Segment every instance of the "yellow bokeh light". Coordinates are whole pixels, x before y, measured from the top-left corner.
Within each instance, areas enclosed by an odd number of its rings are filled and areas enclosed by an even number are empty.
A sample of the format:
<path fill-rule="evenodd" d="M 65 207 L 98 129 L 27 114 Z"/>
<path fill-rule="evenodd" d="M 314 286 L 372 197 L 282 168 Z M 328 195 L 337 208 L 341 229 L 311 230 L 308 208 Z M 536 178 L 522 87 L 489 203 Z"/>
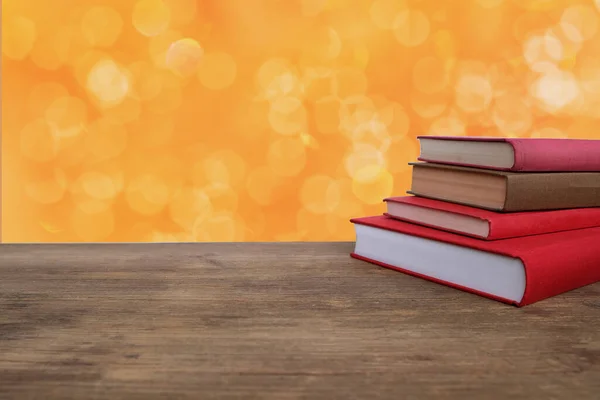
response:
<path fill-rule="evenodd" d="M 112 107 L 118 105 L 124 100 L 128 93 L 130 88 L 130 81 L 128 76 L 121 67 L 111 60 L 101 60 L 92 67 L 88 75 L 87 84 L 88 89 L 104 107 Z"/>
<path fill-rule="evenodd" d="M 348 216 L 357 215 L 364 215 L 363 203 L 354 195 L 352 187 L 352 179 L 347 178 L 337 179 L 337 188 L 338 186 L 340 200 L 330 214 L 340 218 L 348 219 Z"/>
<path fill-rule="evenodd" d="M 73 70 L 73 74 L 79 85 L 85 88 L 88 84 L 89 74 L 92 68 L 100 62 L 111 60 L 110 56 L 105 50 L 97 49 L 91 49 L 84 52 L 75 54 L 71 63 Z"/>
<path fill-rule="evenodd" d="M 95 160 L 102 160 L 115 157 L 121 154 L 126 148 L 128 141 L 128 134 L 125 128 L 121 125 L 104 118 L 92 122 L 88 127 L 85 137 L 85 144 L 87 152 Z"/>
<path fill-rule="evenodd" d="M 314 116 L 317 129 L 320 133 L 329 134 L 335 133 L 339 130 L 340 124 L 340 120 L 339 116 L 341 103 L 337 97 L 329 96 L 319 99 L 314 106 Z"/>
<path fill-rule="evenodd" d="M 518 94 L 509 92 L 495 99 L 495 103 L 493 108 L 492 115 L 493 122 L 501 133 L 505 134 L 524 135 L 531 127 L 533 118 L 531 109 Z"/>
<path fill-rule="evenodd" d="M 534 36 L 528 39 L 524 44 L 524 56 L 525 60 L 533 71 L 542 72 L 553 69 L 555 65 L 563 56 L 563 45 L 559 39 L 553 35 L 549 34 L 546 34 L 542 36 Z"/>
<path fill-rule="evenodd" d="M 374 0 L 369 9 L 370 15 L 375 25 L 381 29 L 392 29 L 394 26 L 395 19 L 399 12 L 405 9 L 407 5 L 405 0 Z"/>
<path fill-rule="evenodd" d="M 543 104 L 543 107 L 551 111 L 557 111 L 567 106 L 577 98 L 580 94 L 579 84 L 573 74 L 557 70 L 543 75 L 532 85 L 532 95 Z"/>
<path fill-rule="evenodd" d="M 559 129 L 552 127 L 542 127 L 542 128 L 535 130 L 531 135 L 531 137 L 536 138 L 566 138 L 568 137 L 567 133 Z"/>
<path fill-rule="evenodd" d="M 119 190 L 118 183 L 111 179 L 112 177 L 97 171 L 90 171 L 82 174 L 75 179 L 69 186 L 70 197 L 75 206 L 84 213 L 89 214 L 94 214 L 104 212 L 110 210 L 115 197 Z M 101 193 L 101 190 L 108 190 L 108 193 Z"/>
<path fill-rule="evenodd" d="M 260 166 L 250 172 L 250 173 L 246 182 L 247 191 L 251 199 L 259 205 L 266 206 L 274 202 L 282 194 L 277 192 L 277 191 L 282 180 L 282 178 L 276 175 L 272 169 L 266 166 Z"/>
<path fill-rule="evenodd" d="M 293 81 L 294 77 L 289 75 L 292 67 L 289 61 L 284 58 L 273 58 L 264 62 L 258 69 L 256 73 L 256 82 L 259 88 L 264 90 L 269 88 L 274 83 L 273 81 L 279 78 L 284 78 L 279 80 L 283 83 L 281 89 L 284 95 L 292 90 L 294 82 Z"/>
<path fill-rule="evenodd" d="M 408 134 L 410 126 L 409 116 L 403 106 L 397 103 L 393 103 L 385 106 L 385 107 L 381 112 L 383 122 L 385 123 L 392 139 L 397 139 L 403 137 Z"/>
<path fill-rule="evenodd" d="M 328 0 L 301 0 L 302 7 L 302 11 L 303 15 L 308 16 L 315 16 L 325 9 L 326 5 L 327 7 Z"/>
<path fill-rule="evenodd" d="M 369 51 L 367 47 L 361 45 L 356 47 L 353 52 L 354 65 L 362 69 L 366 68 L 369 62 L 370 55 Z"/>
<path fill-rule="evenodd" d="M 246 173 L 246 163 L 242 157 L 232 150 L 227 149 L 216 152 L 203 161 L 203 167 L 205 176 L 208 182 L 215 184 L 220 184 L 235 188 L 240 187 L 244 181 Z"/>
<path fill-rule="evenodd" d="M 299 97 L 304 90 L 299 77 L 294 73 L 290 71 L 286 71 L 281 74 L 274 77 L 270 81 L 265 88 L 262 94 L 265 98 L 271 101 L 280 98 L 278 97 L 295 96 Z"/>
<path fill-rule="evenodd" d="M 431 0 L 307 0 L 255 2 L 252 6 L 224 1 L 170 0 L 97 0 L 72 2 L 4 2 L 2 10 L 2 121 L 3 213 L 1 241 L 193 241 L 354 240 L 354 230 L 349 218 L 383 213 L 385 196 L 403 196 L 410 186 L 412 168 L 407 164 L 419 156 L 418 135 L 486 135 L 512 137 L 600 138 L 596 127 L 600 113 L 600 1 L 476 0 L 469 2 L 442 2 Z"/>
<path fill-rule="evenodd" d="M 155 36 L 165 31 L 169 25 L 171 14 L 169 7 L 165 4 L 163 0 L 138 0 L 135 4 L 132 14 L 132 21 L 135 28 L 142 34 L 150 37 Z"/>
<path fill-rule="evenodd" d="M 493 89 L 489 80 L 484 77 L 476 75 L 467 75 L 461 77 L 458 81 L 455 88 L 457 106 L 467 113 L 475 113 L 484 111 L 489 107 L 492 101 L 493 93 Z"/>
<path fill-rule="evenodd" d="M 28 106 L 32 116 L 42 116 L 55 100 L 68 97 L 68 91 L 64 86 L 57 82 L 44 82 L 35 86 L 31 91 L 28 100 Z"/>
<path fill-rule="evenodd" d="M 354 144 L 370 144 L 382 151 L 386 151 L 388 149 L 392 139 L 384 123 L 376 117 L 374 118 L 356 125 L 349 133 L 351 139 Z"/>
<path fill-rule="evenodd" d="M 168 68 L 167 63 L 167 53 L 173 43 L 183 38 L 182 34 L 176 31 L 168 30 L 150 38 L 148 42 L 148 52 L 151 59 L 155 66 L 159 68 Z"/>
<path fill-rule="evenodd" d="M 591 5 L 577 4 L 568 8 L 562 13 L 559 24 L 566 36 L 571 40 L 575 42 L 580 42 L 588 40 L 594 36 L 598 29 L 598 13 Z"/>
<path fill-rule="evenodd" d="M 147 102 L 145 105 L 146 110 L 159 115 L 164 118 L 169 115 L 169 113 L 181 106 L 183 101 L 181 88 L 177 87 L 168 87 L 163 85 L 160 94 Z"/>
<path fill-rule="evenodd" d="M 81 133 L 87 120 L 88 111 L 85 103 L 80 98 L 69 96 L 64 96 L 54 100 L 45 111 L 45 117 L 47 123 L 53 131 L 54 135 L 58 137 L 66 137 L 75 136 Z"/>
<path fill-rule="evenodd" d="M 579 78 L 580 85 L 582 89 L 590 99 L 597 99 L 600 94 L 600 69 L 596 65 L 597 59 L 595 55 L 591 55 L 587 57 L 581 57 L 578 61 L 577 75 Z"/>
<path fill-rule="evenodd" d="M 315 63 L 317 64 L 327 62 L 336 58 L 340 55 L 342 48 L 342 43 L 339 35 L 336 30 L 330 27 L 324 26 L 310 31 L 306 33 L 306 47 L 303 56 L 303 61 L 309 64 Z"/>
<path fill-rule="evenodd" d="M 82 131 L 81 133 L 73 136 L 58 136 L 55 131 L 53 133 L 57 139 L 57 153 L 54 162 L 57 167 L 68 168 L 79 166 L 83 161 L 87 159 L 88 155 L 85 150 L 85 136 Z"/>
<path fill-rule="evenodd" d="M 430 33 L 431 25 L 428 16 L 423 11 L 406 9 L 399 12 L 394 19 L 393 25 L 394 35 L 398 42 L 404 46 L 413 47 L 421 45 L 428 37 Z"/>
<path fill-rule="evenodd" d="M 310 67 L 305 69 L 302 79 L 302 93 L 307 101 L 317 101 L 330 95 L 332 90 L 332 82 L 333 72 L 330 68 L 322 67 Z"/>
<path fill-rule="evenodd" d="M 505 0 L 477 0 L 477 3 L 483 7 L 486 8 L 495 8 L 501 6 Z"/>
<path fill-rule="evenodd" d="M 210 53 L 205 55 L 198 69 L 198 77 L 202 85 L 206 88 L 216 90 L 225 88 L 233 84 L 237 71 L 236 63 L 232 56 L 226 53 Z"/>
<path fill-rule="evenodd" d="M 184 187 L 181 191 L 177 193 L 169 204 L 169 214 L 172 220 L 183 229 L 187 231 L 192 232 L 194 224 L 202 222 L 208 218 L 212 213 L 212 205 L 209 197 L 204 191 L 191 187 Z"/>
<path fill-rule="evenodd" d="M 305 147 L 308 147 L 314 149 L 318 149 L 320 148 L 319 143 L 314 137 L 304 132 L 300 134 L 300 138 Z"/>
<path fill-rule="evenodd" d="M 380 168 L 386 167 L 387 162 L 384 153 L 375 146 L 368 144 L 356 144 L 347 155 L 344 163 L 347 174 L 352 178 L 356 178 L 362 169 L 375 167 Z"/>
<path fill-rule="evenodd" d="M 465 123 L 455 110 L 450 110 L 447 114 L 435 119 L 431 124 L 427 133 L 432 135 L 445 136 L 461 136 L 465 134 L 466 128 Z M 498 121 L 504 121 L 499 118 Z"/>
<path fill-rule="evenodd" d="M 58 149 L 58 139 L 53 133 L 50 126 L 42 119 L 36 119 L 26 125 L 20 132 L 20 148 L 21 154 L 33 161 L 38 162 L 46 162 L 51 160 L 56 156 Z"/>
<path fill-rule="evenodd" d="M 102 200 L 106 200 L 114 198 L 118 192 L 118 184 L 112 179 L 110 175 L 95 171 L 90 171 L 81 176 L 81 181 L 82 189 L 86 194 L 92 198 Z"/>
<path fill-rule="evenodd" d="M 126 190 L 126 200 L 132 210 L 143 215 L 154 215 L 162 211 L 169 202 L 172 194 L 168 184 L 165 180 L 158 176 L 150 174 L 143 174 L 132 179 Z"/>
<path fill-rule="evenodd" d="M 138 100 L 131 96 L 126 96 L 121 102 L 114 106 L 102 110 L 102 113 L 105 118 L 116 124 L 127 124 L 136 121 L 140 117 L 141 111 L 141 105 Z"/>
<path fill-rule="evenodd" d="M 64 171 L 60 169 L 53 169 L 45 172 L 44 176 L 40 177 L 25 184 L 25 193 L 34 201 L 41 204 L 53 204 L 62 200 L 66 191 L 68 183 L 66 175 Z"/>
<path fill-rule="evenodd" d="M 393 143 L 392 144 L 388 152 L 388 170 L 393 174 L 397 174 L 410 173 L 411 167 L 408 160 L 416 161 L 419 154 L 419 146 L 414 141 L 404 138 Z"/>
<path fill-rule="evenodd" d="M 163 76 L 162 72 L 146 61 L 137 61 L 128 67 L 131 77 L 130 80 L 130 94 L 137 99 L 144 101 L 149 100 L 157 96 L 161 92 L 163 84 Z"/>
<path fill-rule="evenodd" d="M 298 110 L 298 109 L 303 108 L 303 102 L 299 99 L 295 97 L 278 97 L 271 102 L 271 109 L 276 112 L 284 115 L 291 114 Z"/>
<path fill-rule="evenodd" d="M 196 72 L 197 69 L 200 64 L 204 51 L 200 45 L 196 40 L 189 38 L 183 38 L 172 43 L 169 47 L 166 53 L 166 65 L 170 70 L 179 75 L 185 77 L 189 76 Z"/>
<path fill-rule="evenodd" d="M 410 104 L 417 116 L 426 119 L 438 117 L 446 110 L 451 97 L 449 94 L 442 92 L 434 94 L 425 94 L 416 90 L 411 92 L 410 99 Z"/>
<path fill-rule="evenodd" d="M 315 241 L 325 241 L 330 240 L 331 236 L 326 226 L 325 216 L 312 213 L 306 209 L 302 208 L 296 214 L 296 229 L 294 232 L 290 232 L 281 236 L 278 240 L 287 241 L 301 241 L 309 239 Z"/>
<path fill-rule="evenodd" d="M 88 44 L 92 46 L 105 47 L 109 47 L 113 45 L 118 38 L 124 25 L 121 15 L 115 9 L 104 6 L 93 6 L 83 16 L 81 22 L 81 31 Z"/>
<path fill-rule="evenodd" d="M 352 182 L 352 190 L 356 197 L 365 203 L 371 205 L 381 203 L 382 199 L 392 195 L 394 185 L 392 176 L 388 171 L 377 166 L 368 166 L 359 170 Z"/>
<path fill-rule="evenodd" d="M 268 118 L 270 125 L 275 132 L 285 135 L 294 135 L 306 129 L 307 123 L 307 112 L 302 102 L 297 99 L 290 97 L 281 97 L 272 103 L 269 111 Z"/>
<path fill-rule="evenodd" d="M 115 218 L 113 213 L 110 209 L 95 213 L 86 213 L 77 208 L 72 211 L 71 222 L 72 228 L 79 241 L 89 242 L 102 241 L 108 237 L 113 231 L 115 227 Z"/>
<path fill-rule="evenodd" d="M 169 9 L 170 19 L 171 23 L 176 26 L 181 26 L 186 25 L 192 23 L 196 19 L 198 6 L 196 0 L 162 0 Z"/>
<path fill-rule="evenodd" d="M 229 242 L 239 240 L 238 235 L 242 234 L 239 230 L 239 224 L 237 223 L 233 214 L 225 212 L 212 214 L 209 218 L 200 220 L 195 223 L 193 229 L 193 236 L 195 240 L 206 242 Z"/>
<path fill-rule="evenodd" d="M 30 54 L 33 63 L 39 68 L 51 71 L 56 71 L 66 63 L 69 57 L 69 52 L 75 35 L 80 34 L 72 28 L 67 26 L 61 26 L 49 32 L 39 32 Z"/>
<path fill-rule="evenodd" d="M 455 57 L 457 44 L 452 32 L 442 29 L 435 32 L 432 38 L 434 45 L 434 52 L 436 56 L 443 60 L 453 59 Z"/>
<path fill-rule="evenodd" d="M 358 95 L 363 95 L 368 90 L 368 82 L 364 74 L 364 72 L 357 68 L 349 67 L 337 71 L 334 77 L 332 93 L 341 98 L 343 98 Z"/>
<path fill-rule="evenodd" d="M 219 183 L 212 183 L 202 188 L 209 198 L 214 210 L 220 212 L 220 211 L 235 212 L 238 210 L 239 202 L 237 192 L 227 184 Z"/>
<path fill-rule="evenodd" d="M 12 60 L 21 60 L 28 56 L 32 49 L 36 39 L 36 30 L 35 23 L 29 19 L 22 16 L 15 16 L 13 17 L 3 18 L 2 25 L 2 53 Z"/>
<path fill-rule="evenodd" d="M 132 146 L 146 148 L 150 148 L 164 146 L 170 142 L 174 134 L 174 127 L 175 123 L 171 117 L 151 112 L 146 112 L 128 126 L 130 134 L 128 141 Z"/>
<path fill-rule="evenodd" d="M 597 123 L 596 119 L 588 118 L 580 118 L 575 120 L 566 127 L 565 132 L 566 136 L 570 138 L 589 139 L 596 139 L 597 135 L 594 129 Z"/>
<path fill-rule="evenodd" d="M 281 138 L 271 143 L 268 150 L 267 157 L 268 164 L 274 174 L 286 177 L 298 175 L 306 165 L 306 152 L 301 139 L 299 138 Z"/>
<path fill-rule="evenodd" d="M 430 94 L 442 91 L 448 83 L 449 79 L 444 63 L 440 59 L 433 57 L 426 57 L 419 60 L 415 65 L 413 69 L 413 82 L 416 88 L 423 93 Z"/>
<path fill-rule="evenodd" d="M 342 99 L 341 106 L 339 111 L 340 125 L 340 130 L 346 134 L 351 139 L 353 139 L 354 131 L 360 124 L 367 123 L 375 119 L 380 120 L 379 116 L 377 114 L 377 107 L 372 99 L 363 95 L 357 95 Z"/>
<path fill-rule="evenodd" d="M 303 184 L 300 190 L 300 199 L 305 209 L 315 214 L 326 214 L 332 212 L 337 207 L 341 200 L 341 191 L 339 185 L 335 179 L 324 175 L 315 175 L 308 178 Z"/>

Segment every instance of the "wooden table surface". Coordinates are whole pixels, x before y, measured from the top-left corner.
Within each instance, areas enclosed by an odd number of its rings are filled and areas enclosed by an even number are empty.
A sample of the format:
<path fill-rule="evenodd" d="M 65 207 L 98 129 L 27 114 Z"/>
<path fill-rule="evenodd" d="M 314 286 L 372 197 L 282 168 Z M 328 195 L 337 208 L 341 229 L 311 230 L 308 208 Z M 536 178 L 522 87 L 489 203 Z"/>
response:
<path fill-rule="evenodd" d="M 600 399 L 600 283 L 519 309 L 349 258 L 352 243 L 249 244 L 134 244 L 0 245 L 0 394 L 1 398 L 46 399 L 151 399 L 155 398 L 232 399 L 374 399 L 378 398 L 401 399 Z"/>

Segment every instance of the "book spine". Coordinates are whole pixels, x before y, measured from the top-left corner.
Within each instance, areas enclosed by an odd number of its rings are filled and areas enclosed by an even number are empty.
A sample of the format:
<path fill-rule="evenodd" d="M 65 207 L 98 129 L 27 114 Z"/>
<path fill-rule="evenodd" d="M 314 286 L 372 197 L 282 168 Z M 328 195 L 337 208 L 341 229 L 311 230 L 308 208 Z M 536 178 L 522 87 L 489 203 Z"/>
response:
<path fill-rule="evenodd" d="M 542 247 L 530 252 L 523 252 L 520 258 L 524 263 L 526 271 L 526 290 L 518 306 L 524 306 L 586 286 L 600 281 L 600 253 L 598 249 L 598 241 L 600 237 L 600 228 L 592 228 L 579 231 L 589 233 L 580 235 L 576 240 L 549 243 L 547 247 Z"/>
<path fill-rule="evenodd" d="M 553 171 L 584 172 L 593 172 L 600 171 L 600 141 L 586 140 L 561 140 L 560 143 L 556 140 L 547 140 L 543 139 L 529 140 L 512 139 L 508 138 L 505 140 L 513 146 L 515 154 L 515 163 L 511 170 L 517 172 L 549 172 Z"/>
<path fill-rule="evenodd" d="M 499 213 L 496 217 L 487 219 L 490 227 L 488 239 L 493 240 L 528 236 L 597 227 L 600 227 L 600 208 L 576 208 L 576 209 L 520 213 L 517 215 L 509 213 Z"/>
<path fill-rule="evenodd" d="M 545 174 L 516 174 L 507 176 L 507 188 L 505 204 L 502 210 L 506 212 L 550 210 L 591 207 L 600 207 L 600 173 L 547 173 Z"/>

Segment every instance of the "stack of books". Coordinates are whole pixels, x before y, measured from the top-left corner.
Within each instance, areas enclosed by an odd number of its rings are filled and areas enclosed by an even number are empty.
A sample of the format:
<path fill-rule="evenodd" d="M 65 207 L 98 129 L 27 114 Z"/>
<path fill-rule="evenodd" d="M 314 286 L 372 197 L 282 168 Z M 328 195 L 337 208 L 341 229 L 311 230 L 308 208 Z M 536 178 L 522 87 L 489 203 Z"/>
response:
<path fill-rule="evenodd" d="M 600 140 L 418 136 L 421 150 L 417 162 L 412 162 L 412 183 L 407 195 L 384 199 L 388 211 L 380 215 L 352 219 L 356 233 L 356 244 L 351 256 L 355 258 L 509 304 L 523 306 L 600 281 Z"/>

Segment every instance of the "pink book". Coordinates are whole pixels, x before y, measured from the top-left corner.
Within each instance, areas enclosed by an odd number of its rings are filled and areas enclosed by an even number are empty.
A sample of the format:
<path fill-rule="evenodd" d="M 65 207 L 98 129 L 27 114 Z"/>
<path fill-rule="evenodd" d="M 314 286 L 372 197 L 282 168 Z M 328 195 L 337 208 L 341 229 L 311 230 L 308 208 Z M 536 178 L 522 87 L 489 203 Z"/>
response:
<path fill-rule="evenodd" d="M 421 151 L 418 161 L 489 169 L 519 172 L 600 172 L 600 140 L 547 138 L 512 138 L 467 136 L 463 137 L 429 136 L 417 136 L 420 143 Z"/>

